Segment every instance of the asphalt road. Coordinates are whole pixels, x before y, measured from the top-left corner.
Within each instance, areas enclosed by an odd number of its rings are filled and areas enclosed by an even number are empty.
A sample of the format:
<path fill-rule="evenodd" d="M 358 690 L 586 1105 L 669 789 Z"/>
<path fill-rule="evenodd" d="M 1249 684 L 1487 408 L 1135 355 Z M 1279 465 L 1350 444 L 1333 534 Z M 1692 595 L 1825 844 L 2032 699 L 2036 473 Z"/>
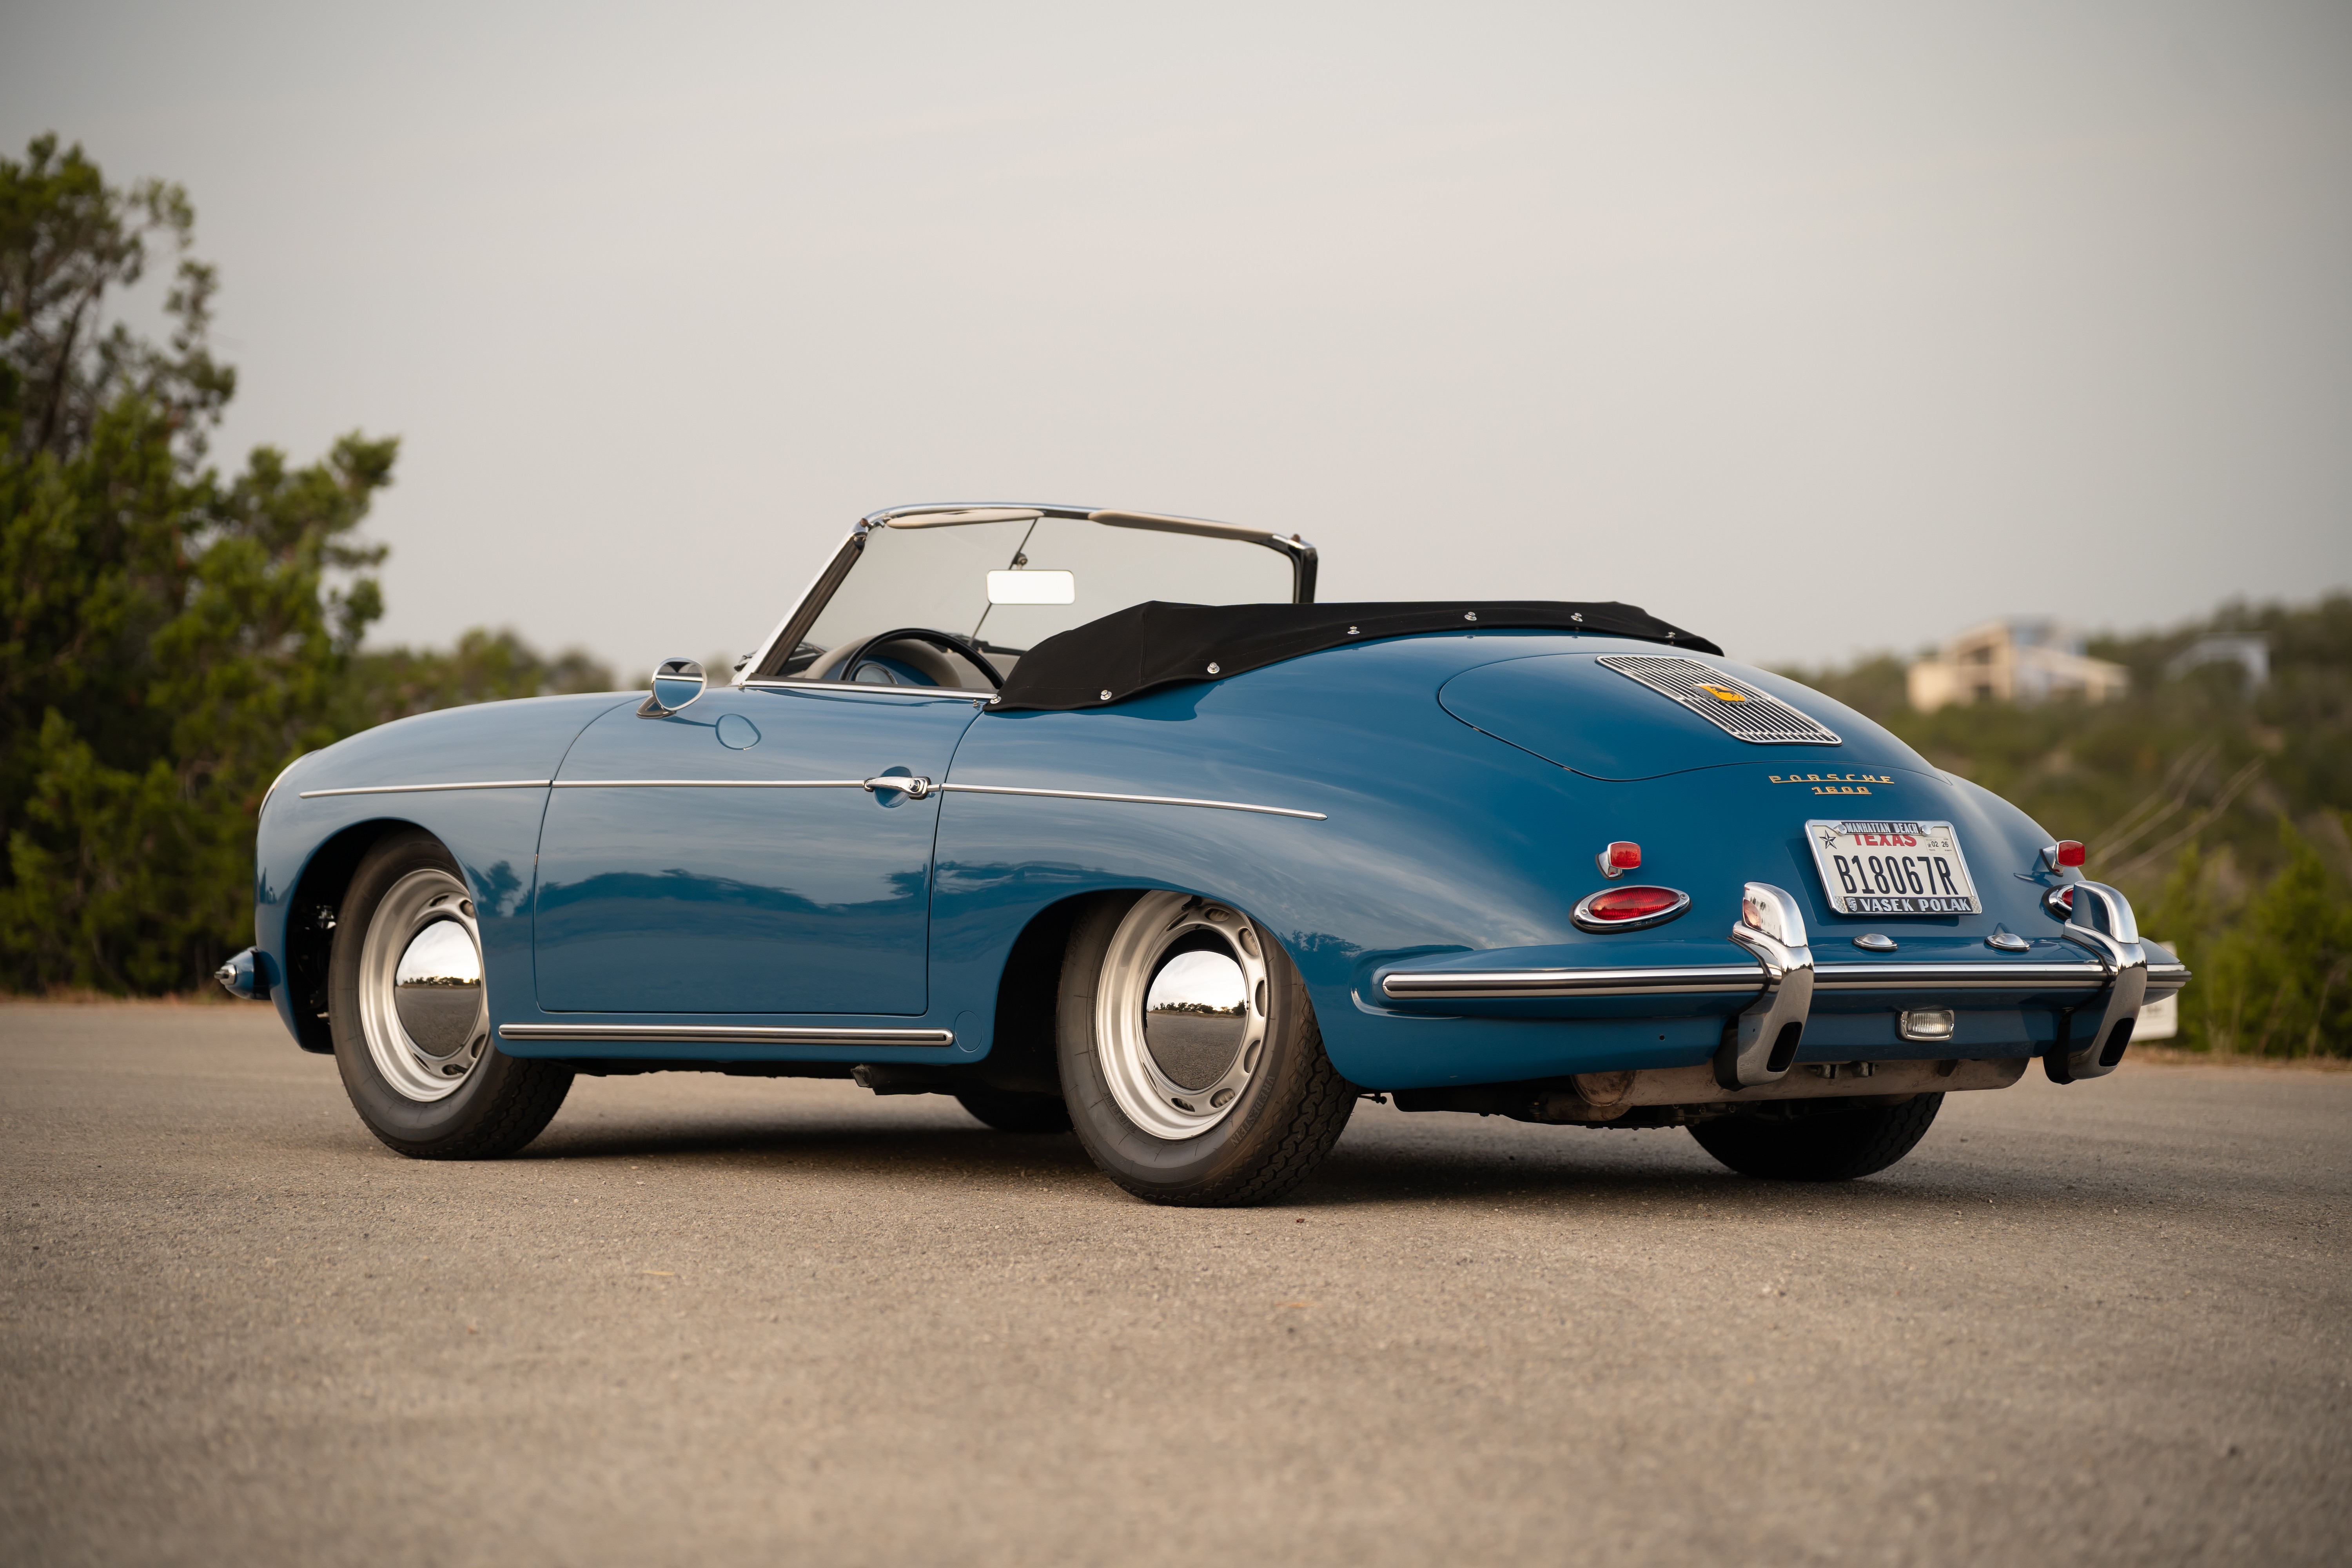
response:
<path fill-rule="evenodd" d="M 1885 1176 L 1835 1188 L 1764 1185 L 1721 1171 L 1684 1133 L 1551 1128 L 1366 1107 L 1322 1175 L 1281 1206 L 1212 1213 L 1146 1207 L 1096 1175 L 1073 1141 L 992 1134 L 942 1099 L 875 1099 L 849 1085 L 671 1077 L 581 1082 L 551 1130 L 520 1159 L 476 1165 L 409 1163 L 382 1149 L 354 1120 L 329 1060 L 299 1055 L 257 1006 L 0 1006 L 0 1563 L 2342 1563 L 2352 1556 L 2352 1271 L 2347 1268 L 2352 1073 L 2137 1065 L 2101 1083 L 1954 1096 L 1920 1151 Z"/>

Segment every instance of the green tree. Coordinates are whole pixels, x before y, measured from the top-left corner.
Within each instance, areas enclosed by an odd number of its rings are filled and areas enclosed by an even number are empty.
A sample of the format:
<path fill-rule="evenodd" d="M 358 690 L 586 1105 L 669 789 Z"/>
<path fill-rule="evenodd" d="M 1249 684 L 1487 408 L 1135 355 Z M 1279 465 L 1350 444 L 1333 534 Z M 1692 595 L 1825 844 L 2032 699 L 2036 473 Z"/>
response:
<path fill-rule="evenodd" d="M 452 702 L 611 686 L 610 675 L 579 655 L 544 661 L 509 634 L 470 633 L 455 654 L 362 651 L 363 636 L 383 609 L 374 569 L 386 552 L 356 536 L 376 494 L 391 482 L 398 442 L 346 435 L 319 461 L 297 468 L 276 448 L 257 447 L 233 480 L 205 464 L 208 439 L 236 384 L 207 344 L 215 271 L 186 255 L 194 219 L 184 191 L 155 181 L 117 190 L 82 153 L 40 136 L 21 163 L 0 158 L 0 826 L 8 851 L 0 892 L 0 961 L 10 986 L 153 991 L 194 984 L 249 935 L 253 816 L 271 779 L 292 757 L 388 718 Z M 148 343 L 106 315 L 161 245 L 177 260 L 163 310 L 173 327 L 167 345 Z"/>
<path fill-rule="evenodd" d="M 23 164 L 0 159 L 0 406 L 7 410 L 9 444 L 19 450 L 70 455 L 89 447 L 102 416 L 128 391 L 138 391 L 179 437 L 185 458 L 200 458 L 210 427 L 235 390 L 235 372 L 213 360 L 207 340 L 217 272 L 188 256 L 194 215 L 182 186 L 150 179 L 126 190 L 110 187 L 77 145 L 59 156 L 54 133 L 33 139 Z M 152 243 L 169 247 L 177 264 L 163 310 L 173 328 L 167 348 L 152 345 L 104 317 L 110 295 L 142 280 Z"/>

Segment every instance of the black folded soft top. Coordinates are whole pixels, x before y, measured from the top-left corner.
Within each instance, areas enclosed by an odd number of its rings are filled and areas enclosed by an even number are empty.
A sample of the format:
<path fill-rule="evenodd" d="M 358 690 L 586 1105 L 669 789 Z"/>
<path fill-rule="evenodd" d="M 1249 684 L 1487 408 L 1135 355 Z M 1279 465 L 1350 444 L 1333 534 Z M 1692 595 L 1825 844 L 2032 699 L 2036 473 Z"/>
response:
<path fill-rule="evenodd" d="M 1220 679 L 1324 649 L 1382 637 L 1463 630 L 1535 629 L 1581 631 L 1664 643 L 1676 648 L 1721 655 L 1718 646 L 1625 604 L 1540 601 L 1195 605 L 1153 601 L 1140 604 L 1045 639 L 1020 658 L 990 710 L 1065 710 L 1101 707 L 1164 685 Z"/>

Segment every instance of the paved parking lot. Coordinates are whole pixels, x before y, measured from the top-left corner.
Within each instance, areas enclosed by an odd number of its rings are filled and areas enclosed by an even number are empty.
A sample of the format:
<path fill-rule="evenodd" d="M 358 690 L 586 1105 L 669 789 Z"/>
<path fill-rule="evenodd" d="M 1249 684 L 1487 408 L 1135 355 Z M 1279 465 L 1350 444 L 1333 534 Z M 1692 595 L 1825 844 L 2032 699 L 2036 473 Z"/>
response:
<path fill-rule="evenodd" d="M 1096 1176 L 1074 1141 L 992 1134 L 942 1099 L 875 1099 L 845 1084 L 670 1077 L 582 1082 L 548 1133 L 520 1159 L 484 1164 L 412 1163 L 383 1150 L 349 1111 L 331 1061 L 298 1053 L 259 1007 L 0 1005 L 0 1561 L 11 1563 L 2344 1563 L 2352 1552 L 2351 1074 L 2138 1064 L 2103 1083 L 1954 1097 L 1921 1150 L 1885 1176 L 1838 1188 L 1768 1186 L 1724 1173 L 1680 1132 L 1559 1129 L 1365 1107 L 1321 1177 L 1281 1206 L 1223 1213 L 1151 1209 Z"/>

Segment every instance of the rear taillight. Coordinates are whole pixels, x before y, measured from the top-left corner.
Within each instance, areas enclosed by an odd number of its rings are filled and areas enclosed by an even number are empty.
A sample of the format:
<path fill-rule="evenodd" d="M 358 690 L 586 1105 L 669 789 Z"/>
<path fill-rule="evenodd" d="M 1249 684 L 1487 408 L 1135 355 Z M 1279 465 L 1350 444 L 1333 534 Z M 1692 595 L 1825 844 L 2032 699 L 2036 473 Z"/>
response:
<path fill-rule="evenodd" d="M 1675 917 L 1690 905 L 1689 896 L 1675 889 L 1654 886 L 1635 886 L 1608 889 L 1590 895 L 1579 902 L 1572 912 L 1573 922 L 1581 929 L 1593 931 L 1635 929 L 1660 924 Z"/>
<path fill-rule="evenodd" d="M 2072 918 L 2074 891 L 2074 884 L 2066 884 L 2051 889 L 2044 894 L 2042 900 L 2046 911 L 2058 920 L 2066 921 Z"/>
<path fill-rule="evenodd" d="M 2071 840 L 2062 840 L 2045 847 L 2042 853 L 2045 865 L 2053 869 L 2064 868 L 2081 868 L 2086 861 L 2086 848 L 2082 842 Z"/>

